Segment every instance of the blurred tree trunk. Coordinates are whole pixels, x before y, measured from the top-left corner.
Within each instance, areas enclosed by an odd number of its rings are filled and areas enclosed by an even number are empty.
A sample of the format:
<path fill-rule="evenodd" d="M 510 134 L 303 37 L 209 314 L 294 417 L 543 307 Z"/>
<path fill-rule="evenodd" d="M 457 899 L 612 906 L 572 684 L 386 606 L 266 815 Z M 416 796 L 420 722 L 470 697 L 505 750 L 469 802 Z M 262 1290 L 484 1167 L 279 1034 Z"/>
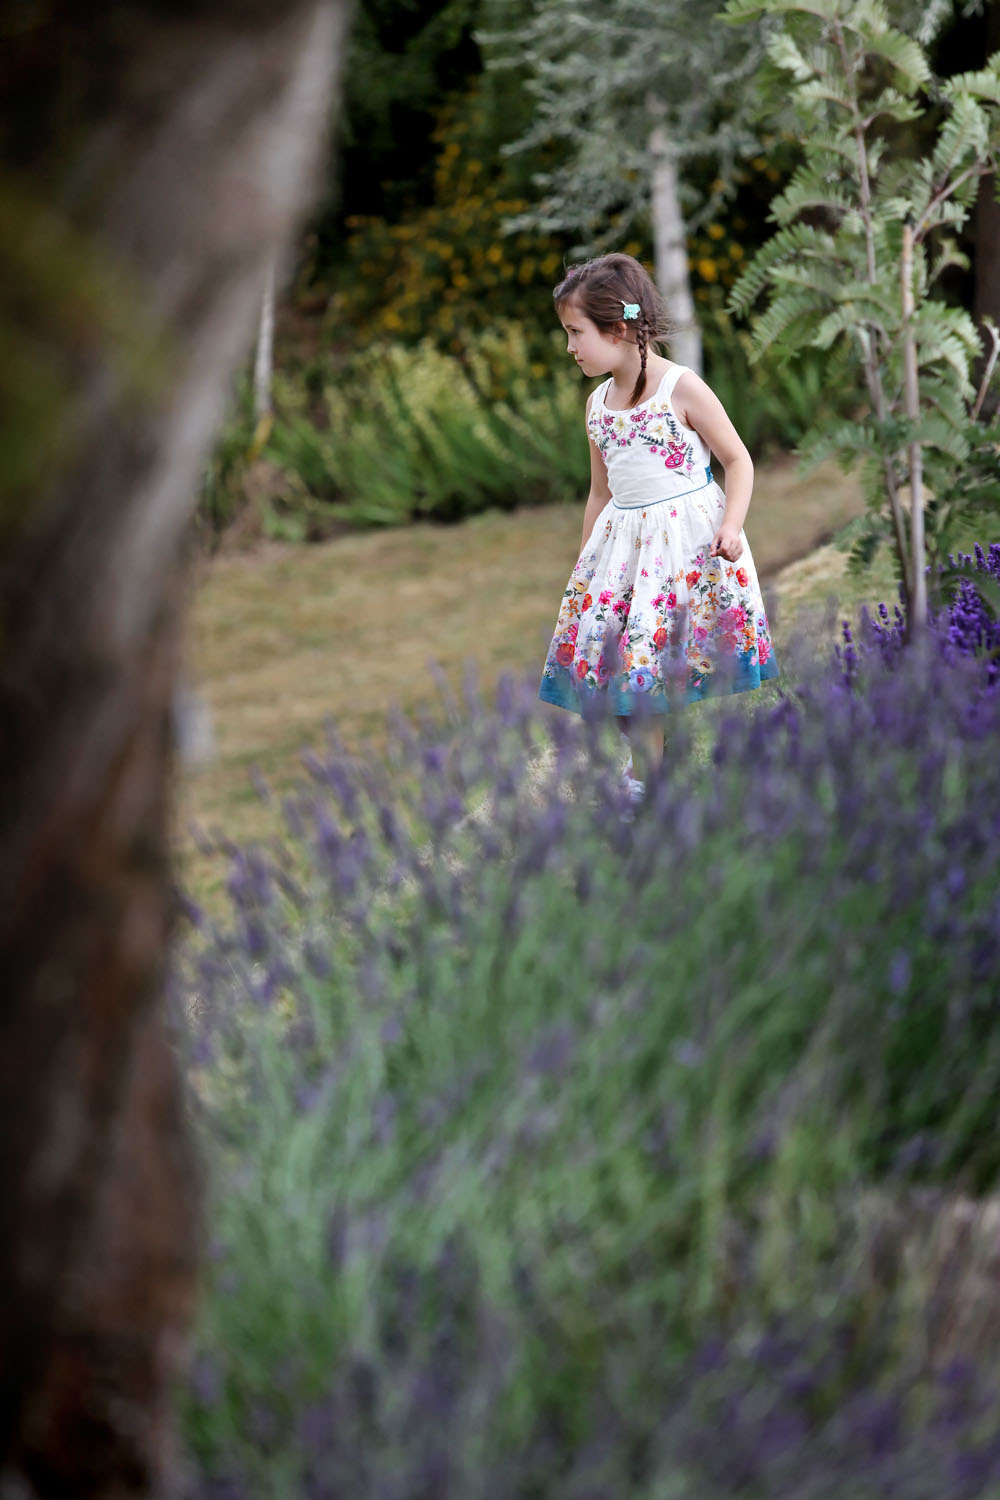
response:
<path fill-rule="evenodd" d="M 204 456 L 225 399 L 227 379 L 252 342 L 266 270 L 297 228 L 324 152 L 345 0 L 220 0 L 169 7 L 147 0 L 92 7 L 58 0 L 0 8 L 4 175 L 0 182 L 0 338 L 0 723 L 0 1019 L 0 1138 L 5 1226 L 0 1242 L 0 1496 L 132 1497 L 171 1493 L 168 1384 L 178 1370 L 196 1275 L 195 1176 L 161 996 L 170 907 L 168 844 L 173 695 L 180 648 L 184 542 Z"/>

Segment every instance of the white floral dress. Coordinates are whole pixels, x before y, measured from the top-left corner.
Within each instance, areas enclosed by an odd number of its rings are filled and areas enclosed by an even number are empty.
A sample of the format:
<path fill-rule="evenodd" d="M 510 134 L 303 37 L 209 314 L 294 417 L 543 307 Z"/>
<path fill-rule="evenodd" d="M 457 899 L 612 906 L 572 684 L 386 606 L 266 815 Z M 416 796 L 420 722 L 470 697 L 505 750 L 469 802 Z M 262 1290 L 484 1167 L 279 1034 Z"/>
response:
<path fill-rule="evenodd" d="M 673 364 L 650 399 L 627 411 L 608 410 L 604 400 L 610 379 L 595 391 L 587 424 L 590 437 L 604 456 L 612 497 L 602 511 L 570 577 L 546 661 L 539 694 L 543 700 L 580 713 L 597 693 L 616 715 L 629 715 L 641 705 L 657 713 L 710 696 L 749 690 L 779 675 L 753 558 L 743 533 L 744 551 L 736 563 L 708 555 L 724 513 L 725 495 L 712 476 L 709 451 L 702 437 L 680 423 L 670 401 L 673 389 L 686 367 Z"/>

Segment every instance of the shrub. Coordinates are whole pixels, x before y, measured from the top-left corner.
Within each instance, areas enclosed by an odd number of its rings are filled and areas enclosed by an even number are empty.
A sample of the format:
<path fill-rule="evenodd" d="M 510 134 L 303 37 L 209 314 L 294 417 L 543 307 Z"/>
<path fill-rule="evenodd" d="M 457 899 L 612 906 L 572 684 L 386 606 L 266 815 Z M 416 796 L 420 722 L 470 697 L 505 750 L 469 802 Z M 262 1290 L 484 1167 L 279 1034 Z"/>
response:
<path fill-rule="evenodd" d="M 867 0 L 826 0 L 819 6 L 784 0 L 729 0 L 725 14 L 734 21 L 777 20 L 768 42 L 770 111 L 800 126 L 804 159 L 772 206 L 773 236 L 751 259 L 730 297 L 730 308 L 745 313 L 764 295 L 768 304 L 754 323 L 755 350 L 851 347 L 865 408 L 855 419 L 830 426 L 823 411 L 807 446 L 814 457 L 836 454 L 848 465 L 862 459 L 873 522 L 855 546 L 859 563 L 868 560 L 885 534 L 893 536 L 898 574 L 916 620 L 924 615 L 925 521 L 934 529 L 932 555 L 953 544 L 956 527 L 998 498 L 995 427 L 979 418 L 989 376 L 975 393 L 972 369 L 983 350 L 972 316 L 941 298 L 941 273 L 966 261 L 956 239 L 974 207 L 979 180 L 994 173 L 1000 153 L 1000 53 L 986 60 L 981 69 L 934 81 L 924 44 L 891 25 L 887 6 Z M 911 150 L 931 121 L 937 121 L 936 140 L 923 155 Z M 924 515 L 921 475 L 939 502 Z M 910 514 L 903 507 L 902 488 L 910 484 Z"/>
<path fill-rule="evenodd" d="M 550 288 L 561 278 L 565 240 L 549 233 L 526 230 L 508 234 L 505 222 L 528 207 L 524 193 L 529 172 L 498 151 L 497 128 L 524 114 L 515 83 L 489 79 L 483 99 L 484 80 L 475 79 L 465 94 L 453 98 L 441 111 L 432 139 L 436 147 L 432 202 L 414 206 L 394 223 L 372 215 L 350 215 L 346 222 L 347 235 L 324 321 L 325 337 L 338 343 L 344 338 L 432 342 L 456 354 L 504 320 L 524 319 L 527 326 L 541 326 L 551 315 Z"/>
<path fill-rule="evenodd" d="M 691 711 L 671 729 L 669 760 L 640 817 L 626 822 L 615 741 L 605 725 L 557 717 L 543 734 L 529 692 L 506 686 L 494 710 L 452 706 L 447 725 L 398 726 L 388 763 L 349 757 L 335 740 L 305 760 L 312 782 L 285 803 L 288 840 L 269 849 L 229 847 L 231 916 L 221 925 L 195 911 L 174 970 L 196 1115 L 209 1162 L 212 1247 L 186 1423 L 201 1472 L 191 1494 L 258 1496 L 705 1496 L 827 1497 L 983 1495 L 1000 1477 L 991 1337 L 959 1368 L 943 1357 L 958 1294 L 935 1281 L 918 1225 L 930 1194 L 990 1187 L 1000 1165 L 994 1118 L 1000 1063 L 994 982 L 1000 955 L 994 848 L 1000 817 L 1000 699 L 980 651 L 937 645 L 953 621 L 943 610 L 924 649 L 855 651 L 782 696 Z M 890 1243 L 864 1209 L 872 1195 L 901 1208 Z M 975 1320 L 996 1329 L 981 1296 Z"/>
<path fill-rule="evenodd" d="M 318 400 L 290 380 L 277 382 L 278 417 L 268 447 L 269 454 L 303 481 L 310 493 L 327 501 L 331 517 L 362 525 L 395 524 L 421 517 L 448 521 L 492 507 L 506 508 L 567 498 L 580 499 L 588 484 L 588 459 L 583 434 L 584 393 L 574 371 L 531 360 L 521 329 L 512 323 L 478 340 L 463 363 L 426 342 L 411 350 L 397 345 L 371 350 L 323 384 Z M 549 348 L 561 335 L 549 334 Z"/>
<path fill-rule="evenodd" d="M 413 349 L 394 344 L 374 347 L 339 367 L 316 365 L 308 372 L 274 379 L 275 421 L 260 456 L 268 468 L 263 483 L 254 484 L 255 442 L 246 394 L 243 390 L 207 472 L 198 514 L 205 531 L 218 533 L 233 523 L 247 505 L 256 505 L 264 534 L 296 540 L 319 538 L 342 526 L 398 525 L 419 518 L 449 521 L 493 507 L 506 508 L 585 497 L 590 472 L 583 430 L 585 391 L 565 356 L 562 335 L 550 329 L 544 339 L 546 358 L 533 354 L 521 326 L 507 323 L 471 342 L 463 358 L 441 352 L 428 340 Z"/>

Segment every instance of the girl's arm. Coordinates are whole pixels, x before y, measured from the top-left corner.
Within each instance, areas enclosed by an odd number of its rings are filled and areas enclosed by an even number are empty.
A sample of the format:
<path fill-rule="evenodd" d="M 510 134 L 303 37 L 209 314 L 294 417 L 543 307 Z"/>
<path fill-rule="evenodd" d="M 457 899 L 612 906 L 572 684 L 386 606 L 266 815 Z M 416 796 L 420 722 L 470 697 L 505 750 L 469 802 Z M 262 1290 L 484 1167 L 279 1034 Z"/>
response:
<path fill-rule="evenodd" d="M 590 535 L 598 516 L 610 499 L 611 495 L 606 466 L 599 450 L 590 437 L 588 426 L 591 474 L 590 489 L 584 515 L 581 553 Z M 587 401 L 587 417 L 589 420 L 593 392 Z"/>
<path fill-rule="evenodd" d="M 686 371 L 678 380 L 674 390 L 674 407 L 681 422 L 701 436 L 724 467 L 726 503 L 723 518 L 710 549 L 710 556 L 721 555 L 731 562 L 736 562 L 744 550 L 740 535 L 749 507 L 753 486 L 754 470 L 750 455 L 721 402 L 704 381 L 692 371 Z"/>

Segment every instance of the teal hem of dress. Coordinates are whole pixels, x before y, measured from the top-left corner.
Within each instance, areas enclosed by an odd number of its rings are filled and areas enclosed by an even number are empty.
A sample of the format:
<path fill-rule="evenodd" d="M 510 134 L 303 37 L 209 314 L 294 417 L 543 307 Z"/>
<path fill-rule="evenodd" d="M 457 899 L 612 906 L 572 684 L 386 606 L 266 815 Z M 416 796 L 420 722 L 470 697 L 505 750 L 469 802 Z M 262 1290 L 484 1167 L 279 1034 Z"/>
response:
<path fill-rule="evenodd" d="M 736 667 L 723 673 L 705 674 L 696 685 L 689 682 L 683 693 L 668 693 L 662 686 L 650 692 L 634 692 L 620 689 L 582 687 L 570 669 L 558 666 L 547 670 L 541 681 L 538 696 L 542 701 L 582 715 L 605 711 L 615 716 L 631 716 L 636 713 L 666 715 L 679 708 L 705 700 L 754 690 L 780 676 L 773 649 L 763 668 L 748 659 L 751 653 L 739 658 Z"/>

